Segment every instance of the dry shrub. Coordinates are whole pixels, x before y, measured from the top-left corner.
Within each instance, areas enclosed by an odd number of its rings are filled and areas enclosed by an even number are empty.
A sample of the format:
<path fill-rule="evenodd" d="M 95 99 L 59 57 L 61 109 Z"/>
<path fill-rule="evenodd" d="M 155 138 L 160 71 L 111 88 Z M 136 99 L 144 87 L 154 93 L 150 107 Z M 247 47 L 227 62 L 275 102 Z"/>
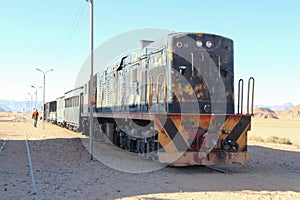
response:
<path fill-rule="evenodd" d="M 266 141 L 267 142 L 271 143 L 286 144 L 290 145 L 292 144 L 290 140 L 287 138 L 280 138 L 277 136 L 271 136 L 267 138 Z"/>
<path fill-rule="evenodd" d="M 278 143 L 282 144 L 286 144 L 290 145 L 293 143 L 287 138 L 279 138 L 279 139 Z"/>

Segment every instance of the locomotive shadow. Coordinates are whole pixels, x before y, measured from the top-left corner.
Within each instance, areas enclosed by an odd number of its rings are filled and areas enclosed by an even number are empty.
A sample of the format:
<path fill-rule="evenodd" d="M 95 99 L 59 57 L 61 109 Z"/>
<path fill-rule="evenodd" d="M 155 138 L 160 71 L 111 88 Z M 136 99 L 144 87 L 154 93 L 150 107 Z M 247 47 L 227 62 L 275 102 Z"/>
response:
<path fill-rule="evenodd" d="M 103 140 L 97 140 L 93 139 L 93 158 L 99 161 L 103 164 L 109 167 L 118 171 L 130 173 L 145 173 L 154 171 L 159 170 L 167 166 L 165 164 L 154 162 L 150 157 L 150 155 L 144 154 L 140 154 L 126 151 L 116 146 L 110 142 L 106 142 Z M 81 138 L 81 142 L 88 152 L 90 152 L 89 138 Z"/>
<path fill-rule="evenodd" d="M 223 165 L 215 166 L 213 167 L 227 172 L 231 172 L 231 174 L 223 174 L 201 166 L 190 166 L 182 168 L 172 168 L 177 177 L 180 174 L 185 174 L 190 177 L 187 183 L 189 185 L 197 185 L 197 179 L 199 187 L 199 181 L 203 180 L 203 177 L 209 177 L 205 179 L 205 183 L 201 184 L 197 191 L 199 192 L 204 191 L 241 191 L 245 190 L 258 191 L 289 191 L 300 192 L 300 184 L 298 180 L 300 180 L 300 152 L 275 149 L 256 145 L 254 146 L 248 146 L 248 150 L 251 155 L 251 160 L 245 163 L 245 165 Z M 196 188 L 192 188 L 183 191 L 195 192 Z"/>
<path fill-rule="evenodd" d="M 251 160 L 244 165 L 234 164 L 236 165 L 223 165 L 215 166 L 213 167 L 228 172 L 232 172 L 232 174 L 222 174 L 218 172 L 202 166 L 174 167 L 168 167 L 150 173 L 155 177 L 155 183 L 148 179 L 149 173 L 142 173 L 138 175 L 141 179 L 145 181 L 146 187 L 141 189 L 139 192 L 132 192 L 132 194 L 127 197 L 144 194 L 163 193 L 169 193 L 178 192 L 179 187 L 181 191 L 188 192 L 224 191 L 241 191 L 245 190 L 258 191 L 291 191 L 300 192 L 300 184 L 296 181 L 300 179 L 300 161 L 298 158 L 300 153 L 296 151 L 281 150 L 255 145 L 257 146 L 248 146 L 248 150 L 251 155 Z M 129 182 L 134 181 L 136 174 L 133 174 L 131 178 L 127 179 L 128 173 L 118 172 L 124 175 Z M 112 198 L 119 198 L 124 197 L 123 195 L 114 194 Z M 156 189 L 148 188 L 147 185 L 152 186 L 150 185 L 156 184 Z M 132 153 L 126 152 L 132 156 Z M 152 193 L 147 192 L 149 189 Z"/>
<path fill-rule="evenodd" d="M 221 191 L 242 191 L 246 190 L 255 191 L 289 191 L 300 192 L 300 184 L 298 181 L 300 178 L 300 167 L 299 152 L 274 149 L 261 146 L 249 146 L 249 151 L 253 159 L 242 166 L 237 165 L 227 166 L 214 166 L 220 169 L 233 172 L 231 175 L 221 173 L 206 169 L 200 166 L 180 167 L 166 167 L 162 169 L 146 173 L 129 173 L 115 170 L 97 160 L 89 161 L 89 153 L 84 146 L 80 138 L 54 138 L 56 139 L 34 140 L 29 140 L 30 150 L 38 189 L 41 197 L 61 197 L 65 198 L 78 195 L 77 198 L 85 198 L 90 194 L 98 196 L 104 199 L 111 199 L 125 197 L 131 197 L 142 195 L 163 193 L 194 192 Z M 4 155 L 10 153 L 7 148 L 13 148 L 25 142 L 24 140 L 8 140 L 6 146 L 0 154 L 2 159 L 11 155 Z M 112 152 L 106 156 L 110 157 L 115 155 Z M 14 164 L 19 164 L 17 159 Z M 131 155 L 133 153 L 125 152 Z"/>
<path fill-rule="evenodd" d="M 300 192 L 300 184 L 298 180 L 300 179 L 300 162 L 299 157 L 300 153 L 298 152 L 268 148 L 261 146 L 249 146 L 249 151 L 252 159 L 242 166 L 238 165 L 214 166 L 215 168 L 226 171 L 232 172 L 232 174 L 223 174 L 201 166 L 173 167 L 169 167 L 153 173 L 167 173 L 168 175 L 161 178 L 157 179 L 156 191 L 151 193 L 147 193 L 147 188 L 143 194 L 146 195 L 160 193 L 178 193 L 179 191 L 186 192 L 200 192 L 241 191 L 248 190 L 256 192 L 269 191 L 274 192 L 276 191 L 287 192 L 291 191 L 296 192 Z M 127 196 L 131 197 L 142 194 L 138 193 Z M 118 199 L 124 196 L 116 196 Z M 147 184 L 151 185 L 150 180 Z"/>

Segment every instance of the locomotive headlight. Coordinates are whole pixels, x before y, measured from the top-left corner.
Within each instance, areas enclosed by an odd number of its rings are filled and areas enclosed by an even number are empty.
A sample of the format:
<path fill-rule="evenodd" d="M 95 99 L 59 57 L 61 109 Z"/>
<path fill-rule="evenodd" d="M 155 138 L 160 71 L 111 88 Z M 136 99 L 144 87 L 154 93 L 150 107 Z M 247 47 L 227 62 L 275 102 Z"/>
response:
<path fill-rule="evenodd" d="M 183 46 L 182 42 L 177 42 L 176 45 L 179 49 L 180 48 Z"/>
<path fill-rule="evenodd" d="M 206 40 L 206 46 L 207 48 L 211 48 L 212 46 L 212 42 L 208 40 L 207 42 Z"/>
<path fill-rule="evenodd" d="M 202 41 L 198 40 L 197 42 L 196 40 L 196 46 L 198 47 L 202 47 L 203 44 Z"/>

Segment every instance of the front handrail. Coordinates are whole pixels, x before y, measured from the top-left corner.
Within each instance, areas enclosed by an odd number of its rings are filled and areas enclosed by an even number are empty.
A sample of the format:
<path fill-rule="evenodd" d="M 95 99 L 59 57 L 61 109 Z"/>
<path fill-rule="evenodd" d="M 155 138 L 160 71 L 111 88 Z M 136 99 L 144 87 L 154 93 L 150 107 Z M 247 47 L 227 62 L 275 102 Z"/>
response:
<path fill-rule="evenodd" d="M 241 114 L 242 114 L 243 110 L 243 84 L 244 86 L 243 81 L 243 79 L 240 79 L 238 83 L 238 112 L 236 113 Z"/>
<path fill-rule="evenodd" d="M 250 77 L 248 81 L 248 88 L 247 103 L 247 114 L 249 114 L 253 115 L 254 99 L 254 83 L 255 85 L 254 81 L 255 82 L 253 77 Z M 250 89 L 251 91 L 251 97 L 252 95 L 251 104 L 251 113 L 249 112 L 250 106 Z M 251 81 L 252 83 L 252 88 L 250 87 L 251 85 Z"/>

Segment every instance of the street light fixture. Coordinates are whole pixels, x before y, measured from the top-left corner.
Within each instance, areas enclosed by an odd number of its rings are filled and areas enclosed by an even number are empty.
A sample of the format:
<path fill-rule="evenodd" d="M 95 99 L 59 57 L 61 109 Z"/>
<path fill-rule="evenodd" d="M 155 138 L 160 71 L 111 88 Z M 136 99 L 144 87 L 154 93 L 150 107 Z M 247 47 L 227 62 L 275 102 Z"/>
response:
<path fill-rule="evenodd" d="M 44 71 L 38 68 L 36 68 L 36 70 L 42 72 L 43 74 L 43 101 L 42 105 L 43 103 L 42 108 L 42 126 L 44 130 L 44 111 L 45 97 L 45 76 L 47 72 L 54 71 L 54 69 L 51 69 L 44 72 Z"/>
<path fill-rule="evenodd" d="M 32 85 L 30 86 L 36 90 L 35 95 L 36 95 L 35 104 L 35 109 L 37 109 L 37 90 L 43 86 L 38 87 L 38 88 Z"/>

